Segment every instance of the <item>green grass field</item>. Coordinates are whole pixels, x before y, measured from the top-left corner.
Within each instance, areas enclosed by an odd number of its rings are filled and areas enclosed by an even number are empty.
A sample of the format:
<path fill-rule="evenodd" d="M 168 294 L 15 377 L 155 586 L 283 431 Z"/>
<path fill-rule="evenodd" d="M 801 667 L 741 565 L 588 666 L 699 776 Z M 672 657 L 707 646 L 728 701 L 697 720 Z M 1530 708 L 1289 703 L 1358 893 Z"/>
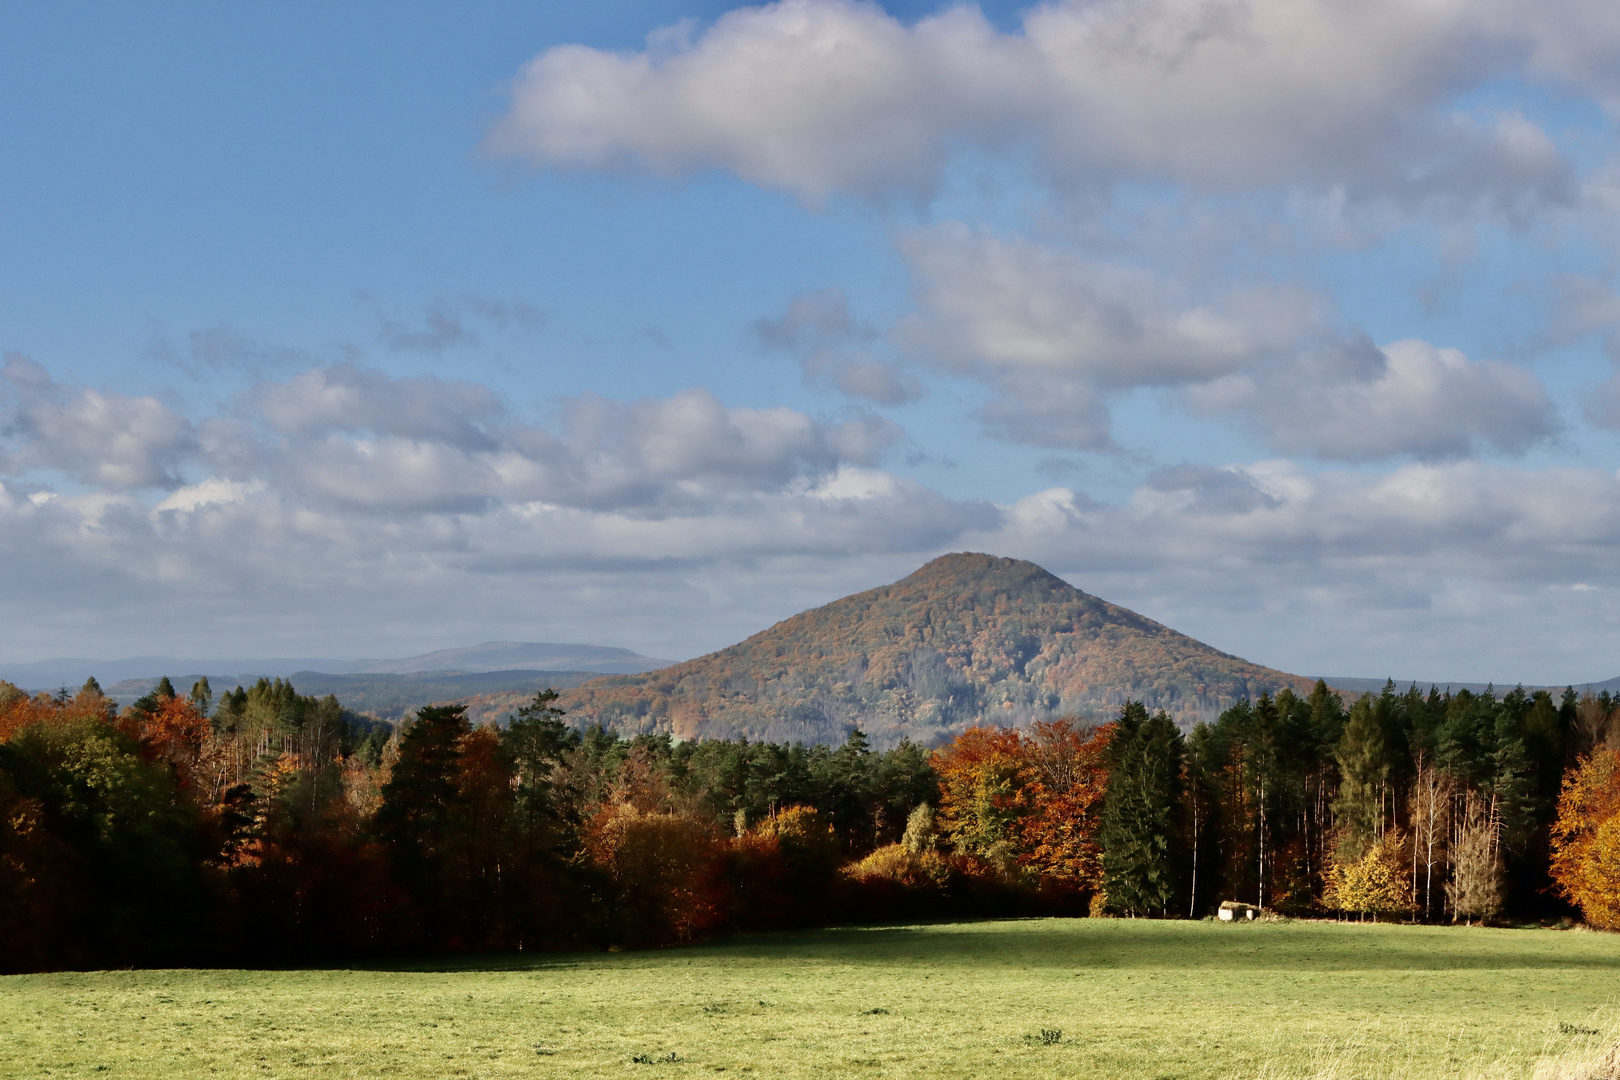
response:
<path fill-rule="evenodd" d="M 660 952 L 513 957 L 454 965 L 306 971 L 135 971 L 16 976 L 0 979 L 0 1076 L 245 1077 L 671 1077 L 728 1072 L 770 1077 L 834 1076 L 1200 1078 L 1275 1076 L 1530 1076 L 1538 1057 L 1570 1053 L 1613 1039 L 1610 1006 L 1620 995 L 1620 934 L 1300 923 L 1239 925 L 1113 920 L 1029 920 L 771 935 Z"/>

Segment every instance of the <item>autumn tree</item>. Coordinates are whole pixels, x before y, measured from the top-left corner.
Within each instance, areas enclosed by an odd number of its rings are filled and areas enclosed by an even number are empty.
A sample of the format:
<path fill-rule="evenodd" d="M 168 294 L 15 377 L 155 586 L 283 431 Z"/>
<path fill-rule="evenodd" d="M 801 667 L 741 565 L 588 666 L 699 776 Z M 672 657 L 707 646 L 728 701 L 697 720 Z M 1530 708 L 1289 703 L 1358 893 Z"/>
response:
<path fill-rule="evenodd" d="M 1341 860 L 1329 867 L 1327 874 L 1328 882 L 1324 900 L 1329 907 L 1356 914 L 1400 913 L 1412 910 L 1412 893 L 1406 877 L 1404 836 L 1397 831 L 1387 831 L 1383 836 L 1368 844 L 1362 855 L 1354 860 Z"/>
<path fill-rule="evenodd" d="M 1030 765 L 1023 752 L 1022 736 L 1014 728 L 978 727 L 966 731 L 935 754 L 935 767 L 941 779 L 939 823 L 958 851 L 1005 862 L 1012 861 L 1019 832 L 1019 822 L 1030 806 Z"/>
<path fill-rule="evenodd" d="M 1590 924 L 1607 929 L 1620 929 L 1620 751 L 1598 749 L 1583 757 L 1565 777 L 1553 830 L 1551 872 L 1560 892 L 1577 906 Z"/>
<path fill-rule="evenodd" d="M 1501 849 L 1502 824 L 1494 803 L 1476 793 L 1470 792 L 1466 799 L 1452 853 L 1453 879 L 1447 885 L 1447 895 L 1455 917 L 1461 917 L 1471 924 L 1476 919 L 1487 920 L 1496 916 L 1502 907 L 1504 870 Z"/>
<path fill-rule="evenodd" d="M 1113 728 L 1084 728 L 1068 720 L 1035 722 L 1020 743 L 1027 781 L 1027 808 L 1019 827 L 1020 862 L 1038 873 L 1090 892 L 1102 886 L 1102 848 L 1098 839 L 1108 775 L 1108 750 Z"/>
<path fill-rule="evenodd" d="M 1427 753 L 1419 751 L 1414 762 L 1414 773 L 1408 796 L 1408 818 L 1412 831 L 1412 890 L 1414 897 L 1422 895 L 1421 911 L 1425 919 L 1433 917 L 1435 868 L 1446 865 L 1454 787 L 1451 777 L 1437 769 Z M 1421 866 L 1422 884 L 1419 890 L 1419 870 Z"/>

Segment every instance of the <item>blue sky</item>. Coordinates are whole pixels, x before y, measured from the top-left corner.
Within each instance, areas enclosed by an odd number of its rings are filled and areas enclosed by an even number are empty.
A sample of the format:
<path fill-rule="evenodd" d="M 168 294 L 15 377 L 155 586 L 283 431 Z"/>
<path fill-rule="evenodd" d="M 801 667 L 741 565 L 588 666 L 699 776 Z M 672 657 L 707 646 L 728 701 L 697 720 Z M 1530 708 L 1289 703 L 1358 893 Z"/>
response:
<path fill-rule="evenodd" d="M 1034 559 L 1078 585 L 1250 659 L 1301 673 L 1549 682 L 1609 678 L 1620 637 L 1620 398 L 1610 354 L 1620 320 L 1615 281 L 1619 15 L 1595 1 L 1116 0 L 974 7 L 797 0 L 761 7 L 669 2 L 607 5 L 169 5 L 146 10 L 57 5 L 0 14 L 0 614 L 0 654 L 14 662 L 63 655 L 399 655 L 493 638 L 594 641 L 682 659 L 732 642 L 804 607 L 899 577 L 939 552 L 970 549 Z"/>

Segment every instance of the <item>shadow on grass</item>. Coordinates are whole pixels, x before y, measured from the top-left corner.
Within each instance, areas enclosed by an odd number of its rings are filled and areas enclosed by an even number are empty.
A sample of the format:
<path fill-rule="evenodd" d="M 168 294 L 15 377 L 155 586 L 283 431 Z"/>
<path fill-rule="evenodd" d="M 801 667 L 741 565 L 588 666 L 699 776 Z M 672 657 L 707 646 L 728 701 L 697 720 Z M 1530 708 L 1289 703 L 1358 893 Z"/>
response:
<path fill-rule="evenodd" d="M 1278 923 L 1233 927 L 1204 922 L 1144 920 L 1031 919 L 842 928 L 753 934 L 663 949 L 624 952 L 510 953 L 419 958 L 341 966 L 346 970 L 411 973 L 546 971 L 609 965 L 657 967 L 703 959 L 727 965 L 787 964 L 916 965 L 1058 969 L 1184 970 L 1195 969 L 1325 971 L 1380 970 L 1426 971 L 1559 968 L 1620 969 L 1620 936 L 1568 935 L 1545 930 L 1494 930 L 1389 924 Z"/>

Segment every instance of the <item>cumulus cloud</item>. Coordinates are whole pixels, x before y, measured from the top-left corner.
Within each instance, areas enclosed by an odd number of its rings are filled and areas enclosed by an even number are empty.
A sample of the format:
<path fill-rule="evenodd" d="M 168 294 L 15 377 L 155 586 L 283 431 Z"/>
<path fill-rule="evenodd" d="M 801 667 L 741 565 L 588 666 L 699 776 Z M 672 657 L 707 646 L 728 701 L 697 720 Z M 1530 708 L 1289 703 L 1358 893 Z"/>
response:
<path fill-rule="evenodd" d="M 1288 347 L 1315 323 L 1315 299 L 1289 290 L 1260 289 L 1224 297 L 1217 303 L 1197 303 L 1166 279 L 1135 267 L 1114 265 L 1023 239 L 1006 239 L 956 224 L 915 231 L 901 242 L 914 276 L 918 310 L 897 328 L 896 340 L 909 352 L 948 372 L 982 379 L 999 394 L 982 412 L 991 430 L 1005 438 L 1041 446 L 1104 449 L 1112 445 L 1106 398 L 1113 391 L 1142 386 L 1177 386 L 1235 372 Z"/>
<path fill-rule="evenodd" d="M 835 193 L 930 192 L 957 145 L 1032 147 L 1048 171 L 1068 183 L 1156 178 L 1207 189 L 1288 185 L 1404 199 L 1523 200 L 1568 198 L 1571 173 L 1545 134 L 1519 114 L 1476 115 L 1453 108 L 1456 95 L 1523 70 L 1527 57 L 1538 76 L 1579 84 L 1608 80 L 1598 59 L 1620 39 L 1620 27 L 1589 0 L 1531 4 L 1523 0 L 1382 0 L 1352 5 L 1323 0 L 1070 0 L 1031 8 L 1019 33 L 998 32 L 975 7 L 957 6 L 907 27 L 872 4 L 845 0 L 785 0 L 727 13 L 700 34 L 658 33 L 641 53 L 614 53 L 573 45 L 551 48 L 526 65 L 513 86 L 510 111 L 488 137 L 490 150 L 548 166 L 595 168 L 638 167 L 669 175 L 716 168 L 816 203 Z M 1586 17 L 1587 36 L 1569 36 L 1565 9 Z"/>
<path fill-rule="evenodd" d="M 1190 388 L 1186 394 L 1196 411 L 1242 415 L 1278 452 L 1347 461 L 1379 460 L 1404 453 L 1424 458 L 1463 457 L 1487 449 L 1516 454 L 1550 437 L 1556 430 L 1554 410 L 1540 381 L 1527 370 L 1499 361 L 1471 360 L 1460 351 L 1409 339 L 1378 348 L 1352 339 L 1308 351 L 1286 361 Z"/>
<path fill-rule="evenodd" d="M 563 401 L 565 421 L 557 431 L 515 417 L 488 387 L 466 381 L 396 377 L 350 364 L 316 368 L 279 382 L 263 382 L 242 395 L 237 411 L 191 423 L 152 400 L 57 388 L 42 367 L 14 356 L 3 371 L 11 391 L 4 431 L 10 447 L 0 467 L 14 477 L 30 470 L 55 471 L 107 492 L 170 489 L 158 510 L 192 512 L 200 507 L 242 503 L 252 493 L 323 511 L 364 510 L 390 514 L 483 513 L 505 505 L 530 503 L 655 517 L 705 512 L 731 502 L 773 497 L 822 500 L 845 469 L 872 469 L 904 432 L 876 415 L 825 422 L 787 408 L 730 408 L 699 387 L 664 398 L 620 402 L 592 395 Z M 182 486 L 181 471 L 207 478 Z"/>
<path fill-rule="evenodd" d="M 1291 463 L 1275 461 L 1242 466 L 1177 468 L 1156 474 L 1118 505 L 1100 504 L 1062 486 L 1027 496 L 1010 505 L 996 531 L 965 536 L 962 542 L 1037 561 L 1093 593 L 1135 608 L 1226 649 L 1298 673 L 1455 679 L 1600 680 L 1616 670 L 1608 645 L 1620 619 L 1620 476 L 1598 469 L 1528 469 L 1468 462 L 1410 464 L 1380 475 L 1357 471 L 1311 473 Z"/>
<path fill-rule="evenodd" d="M 284 382 L 264 382 L 250 390 L 247 397 L 252 412 L 273 430 L 285 435 L 305 437 L 335 433 L 369 432 L 378 435 L 446 442 L 457 446 L 479 448 L 493 445 L 487 426 L 504 417 L 504 407 L 489 388 L 475 383 L 435 378 L 396 378 L 374 369 L 345 364 L 307 370 Z"/>
<path fill-rule="evenodd" d="M 726 409 L 708 390 L 692 389 L 666 399 L 621 403 L 593 396 L 577 399 L 570 405 L 567 444 L 579 463 L 582 491 L 614 492 L 617 499 L 640 498 L 630 493 L 646 485 L 672 486 L 676 491 L 693 497 L 742 488 L 787 485 L 804 476 L 828 474 L 842 462 L 871 465 L 903 434 L 895 424 L 878 417 L 860 417 L 837 424 L 824 424 L 788 408 Z"/>
<path fill-rule="evenodd" d="M 178 487 L 178 468 L 194 443 L 189 422 L 152 397 L 132 398 L 87 388 L 74 391 L 56 385 L 44 368 L 20 354 L 8 354 L 0 368 L 0 470 L 12 474 L 38 469 L 60 472 L 85 483 L 112 490 Z"/>
<path fill-rule="evenodd" d="M 1139 387 L 1175 388 L 1198 414 L 1234 417 L 1251 428 L 1276 452 L 1360 462 L 1409 455 L 1425 458 L 1459 457 L 1485 448 L 1515 454 L 1547 438 L 1557 429 L 1552 406 L 1540 381 L 1526 369 L 1413 340 L 1379 349 L 1362 336 L 1333 327 L 1325 300 L 1299 289 L 1262 286 L 1201 299 L 1174 280 L 1140 268 L 1107 263 L 1064 249 L 952 225 L 915 231 L 901 243 L 916 280 L 917 308 L 895 331 L 901 346 L 936 369 L 981 380 L 996 393 L 980 414 L 992 435 L 1033 445 L 1093 450 L 1113 448 L 1108 403 L 1117 392 Z"/>

